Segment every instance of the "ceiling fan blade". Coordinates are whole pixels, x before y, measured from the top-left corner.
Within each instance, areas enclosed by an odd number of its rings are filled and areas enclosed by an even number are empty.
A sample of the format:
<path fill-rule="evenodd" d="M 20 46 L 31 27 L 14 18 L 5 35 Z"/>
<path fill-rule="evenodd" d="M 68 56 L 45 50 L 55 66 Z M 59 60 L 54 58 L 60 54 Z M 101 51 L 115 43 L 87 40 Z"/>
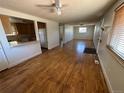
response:
<path fill-rule="evenodd" d="M 38 4 L 35 6 L 40 7 L 54 7 L 51 5 L 46 5 Z"/>
<path fill-rule="evenodd" d="M 52 4 L 55 3 L 55 0 L 50 0 Z"/>
<path fill-rule="evenodd" d="M 50 13 L 55 13 L 55 8 L 52 8 L 50 9 L 49 10 Z"/>
<path fill-rule="evenodd" d="M 67 4 L 63 4 L 62 7 L 67 7 L 68 5 Z"/>

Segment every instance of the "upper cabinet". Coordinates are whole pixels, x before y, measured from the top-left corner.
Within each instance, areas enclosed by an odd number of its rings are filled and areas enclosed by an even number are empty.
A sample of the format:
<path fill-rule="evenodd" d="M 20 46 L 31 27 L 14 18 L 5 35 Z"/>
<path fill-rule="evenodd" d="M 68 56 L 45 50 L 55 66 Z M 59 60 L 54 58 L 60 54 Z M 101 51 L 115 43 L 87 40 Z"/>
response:
<path fill-rule="evenodd" d="M 12 33 L 11 30 L 12 32 L 11 25 L 9 20 L 9 16 L 1 15 L 0 14 L 0 18 L 2 22 L 2 24 L 4 28 L 6 34 L 11 34 Z"/>

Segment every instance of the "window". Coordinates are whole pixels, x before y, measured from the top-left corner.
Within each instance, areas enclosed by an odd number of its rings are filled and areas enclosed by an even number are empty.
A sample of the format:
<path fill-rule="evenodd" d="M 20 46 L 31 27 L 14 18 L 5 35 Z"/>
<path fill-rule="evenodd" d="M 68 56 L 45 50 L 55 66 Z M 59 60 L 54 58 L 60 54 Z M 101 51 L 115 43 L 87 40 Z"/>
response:
<path fill-rule="evenodd" d="M 80 27 L 79 29 L 79 33 L 86 33 L 87 32 L 87 28 L 85 27 Z"/>
<path fill-rule="evenodd" d="M 118 8 L 116 9 L 115 13 L 115 17 L 113 25 L 113 27 L 112 32 L 113 30 L 112 34 L 110 44 L 111 49 L 124 60 L 124 4 L 122 5 Z"/>

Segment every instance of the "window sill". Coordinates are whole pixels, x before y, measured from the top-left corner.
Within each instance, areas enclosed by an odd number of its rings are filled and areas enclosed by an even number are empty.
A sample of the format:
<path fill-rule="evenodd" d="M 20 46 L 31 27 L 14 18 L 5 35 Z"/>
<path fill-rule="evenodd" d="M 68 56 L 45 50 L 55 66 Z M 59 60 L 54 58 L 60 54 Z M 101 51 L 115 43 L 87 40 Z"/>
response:
<path fill-rule="evenodd" d="M 9 44 L 11 48 L 16 47 L 24 46 L 36 43 L 39 41 L 30 41 L 30 42 L 18 43 L 9 43 Z"/>
<path fill-rule="evenodd" d="M 111 54 L 118 63 L 122 65 L 120 66 L 123 66 L 124 68 L 124 60 L 117 54 L 108 46 L 105 47 L 107 47 L 107 51 Z"/>

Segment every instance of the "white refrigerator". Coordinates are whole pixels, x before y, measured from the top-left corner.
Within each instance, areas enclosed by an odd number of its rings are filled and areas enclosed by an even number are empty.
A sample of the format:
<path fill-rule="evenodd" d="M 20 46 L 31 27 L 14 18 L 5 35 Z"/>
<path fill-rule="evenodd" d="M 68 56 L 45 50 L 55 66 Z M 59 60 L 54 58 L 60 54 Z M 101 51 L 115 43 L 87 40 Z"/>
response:
<path fill-rule="evenodd" d="M 47 38 L 46 29 L 39 29 L 39 36 L 41 47 L 46 48 L 48 48 L 47 42 Z"/>

